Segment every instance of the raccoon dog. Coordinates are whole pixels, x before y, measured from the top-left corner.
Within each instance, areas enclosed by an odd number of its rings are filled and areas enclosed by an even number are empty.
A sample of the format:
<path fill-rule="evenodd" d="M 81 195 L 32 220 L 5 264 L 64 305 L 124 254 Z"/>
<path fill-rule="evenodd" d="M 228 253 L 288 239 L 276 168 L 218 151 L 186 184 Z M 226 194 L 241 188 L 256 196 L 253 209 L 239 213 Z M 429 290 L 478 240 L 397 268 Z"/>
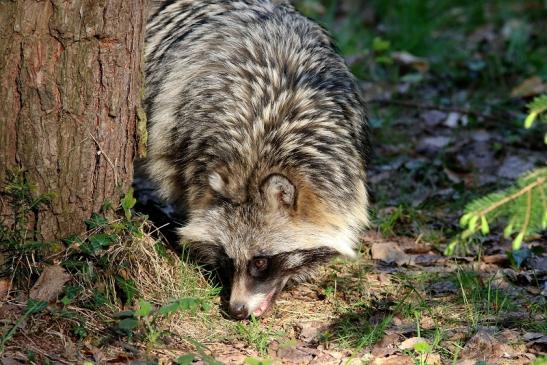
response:
<path fill-rule="evenodd" d="M 303 280 L 316 268 L 337 255 L 352 256 L 361 231 L 367 223 L 366 165 L 368 138 L 365 110 L 354 79 L 323 29 L 295 11 L 291 5 L 282 0 L 167 0 L 154 3 L 147 26 L 146 45 L 146 87 L 145 104 L 149 120 L 149 152 L 148 171 L 156 182 L 163 197 L 185 207 L 189 218 L 179 232 L 181 240 L 187 243 L 201 262 L 215 266 L 230 278 L 229 312 L 237 319 L 263 315 L 290 279 Z"/>

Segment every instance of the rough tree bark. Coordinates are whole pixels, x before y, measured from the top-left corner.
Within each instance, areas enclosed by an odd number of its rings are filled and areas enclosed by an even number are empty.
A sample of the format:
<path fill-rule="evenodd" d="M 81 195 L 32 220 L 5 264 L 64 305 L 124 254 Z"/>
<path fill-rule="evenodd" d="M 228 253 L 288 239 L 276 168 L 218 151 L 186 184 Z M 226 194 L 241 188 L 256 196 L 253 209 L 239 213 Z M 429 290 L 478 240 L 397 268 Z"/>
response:
<path fill-rule="evenodd" d="M 146 0 L 0 0 L 0 184 L 4 184 L 9 169 L 22 168 L 28 181 L 35 185 L 37 194 L 54 193 L 51 207 L 36 214 L 33 224 L 43 239 L 50 240 L 81 232 L 85 229 L 83 222 L 107 200 L 116 203 L 121 193 L 129 188 L 133 174 L 133 161 L 137 148 L 137 123 L 143 77 L 142 59 L 143 39 L 146 15 Z M 9 204 L 0 196 L 0 214 L 8 219 L 11 213 Z"/>

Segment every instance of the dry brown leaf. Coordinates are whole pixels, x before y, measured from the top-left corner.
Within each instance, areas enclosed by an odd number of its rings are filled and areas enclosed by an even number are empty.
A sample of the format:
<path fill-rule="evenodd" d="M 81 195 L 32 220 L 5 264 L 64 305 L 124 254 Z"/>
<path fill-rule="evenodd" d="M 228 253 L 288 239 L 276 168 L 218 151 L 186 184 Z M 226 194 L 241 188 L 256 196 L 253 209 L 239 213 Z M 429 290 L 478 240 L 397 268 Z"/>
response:
<path fill-rule="evenodd" d="M 413 260 L 412 256 L 407 255 L 396 243 L 392 242 L 383 242 L 379 243 L 373 243 L 371 249 L 372 259 L 382 261 L 389 264 L 393 264 L 394 263 L 400 266 L 406 264 L 412 264 Z"/>
<path fill-rule="evenodd" d="M 534 76 L 525 80 L 511 91 L 511 98 L 525 98 L 535 96 L 543 93 L 547 91 L 547 85 L 543 83 L 543 80 L 538 76 Z"/>
<path fill-rule="evenodd" d="M 11 287 L 10 282 L 9 280 L 5 279 L 0 279 L 0 301 L 3 300 L 5 300 L 7 296 L 9 293 Z"/>
<path fill-rule="evenodd" d="M 413 68 L 421 73 L 426 73 L 429 69 L 429 63 L 426 59 L 418 57 L 407 52 L 393 52 L 391 55 L 394 61 L 405 66 L 409 66 Z"/>
<path fill-rule="evenodd" d="M 433 353 L 424 354 L 425 364 L 430 365 L 438 365 L 442 364 L 441 358 L 439 354 Z"/>
<path fill-rule="evenodd" d="M 70 280 L 71 276 L 59 265 L 55 265 L 46 267 L 30 291 L 30 298 L 43 301 L 52 302 L 56 300 L 58 296 L 63 290 L 64 284 Z"/>
<path fill-rule="evenodd" d="M 291 364 L 297 364 L 308 363 L 314 358 L 311 354 L 299 348 L 282 348 L 278 350 L 277 355 L 284 363 Z"/>
<path fill-rule="evenodd" d="M 491 359 L 498 359 L 506 353 L 511 353 L 512 351 L 510 347 L 501 343 L 486 331 L 484 330 L 480 330 L 466 343 L 461 353 L 461 359 L 474 359 L 478 360 Z"/>
<path fill-rule="evenodd" d="M 484 263 L 498 265 L 498 266 L 502 266 L 507 265 L 509 261 L 507 255 L 505 254 L 496 254 L 492 255 L 486 255 L 481 257 L 481 258 Z"/>
<path fill-rule="evenodd" d="M 328 323 L 320 321 L 303 321 L 296 324 L 296 325 L 300 331 L 299 336 L 300 339 L 306 342 L 310 342 L 320 335 L 322 331 L 328 328 Z"/>
<path fill-rule="evenodd" d="M 427 343 L 429 342 L 425 339 L 420 337 L 413 337 L 407 339 L 400 344 L 399 347 L 401 350 L 414 349 L 415 346 L 420 343 Z"/>
<path fill-rule="evenodd" d="M 328 365 L 332 364 L 335 365 L 340 364 L 340 359 L 336 357 L 329 353 L 323 351 L 318 354 L 310 363 L 310 365 L 324 365 L 322 364 Z"/>
<path fill-rule="evenodd" d="M 432 318 L 428 316 L 425 316 L 421 318 L 420 323 L 420 327 L 423 329 L 429 330 L 435 328 L 435 322 Z"/>
<path fill-rule="evenodd" d="M 378 357 L 384 357 L 392 355 L 400 351 L 397 346 L 400 340 L 400 335 L 395 333 L 391 333 L 384 336 L 373 348 L 371 352 L 373 356 Z"/>
<path fill-rule="evenodd" d="M 20 365 L 25 364 L 25 363 L 18 360 L 9 356 L 5 356 L 0 358 L 0 364 L 5 365 Z"/>
<path fill-rule="evenodd" d="M 432 250 L 433 248 L 431 245 L 427 244 L 415 244 L 414 246 L 406 247 L 404 248 L 404 252 L 408 254 L 426 254 Z"/>

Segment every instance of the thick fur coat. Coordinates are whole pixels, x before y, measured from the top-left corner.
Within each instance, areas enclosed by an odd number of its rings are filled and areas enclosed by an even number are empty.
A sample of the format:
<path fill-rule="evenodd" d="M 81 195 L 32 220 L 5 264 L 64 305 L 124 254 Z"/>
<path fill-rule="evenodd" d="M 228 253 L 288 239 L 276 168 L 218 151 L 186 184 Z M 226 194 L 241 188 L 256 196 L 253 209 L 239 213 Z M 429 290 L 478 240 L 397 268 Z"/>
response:
<path fill-rule="evenodd" d="M 145 105 L 149 122 L 149 153 L 148 172 L 157 183 L 163 198 L 177 202 L 186 208 L 190 217 L 180 231 L 181 238 L 201 250 L 204 260 L 219 264 L 219 255 L 230 262 L 234 271 L 243 271 L 254 257 L 284 258 L 277 265 L 294 276 L 304 275 L 307 269 L 335 254 L 352 256 L 362 230 L 368 223 L 366 177 L 365 171 L 369 145 L 365 110 L 355 81 L 324 29 L 298 13 L 286 1 L 264 0 L 166 0 L 155 3 L 149 18 L 146 39 L 146 82 Z"/>

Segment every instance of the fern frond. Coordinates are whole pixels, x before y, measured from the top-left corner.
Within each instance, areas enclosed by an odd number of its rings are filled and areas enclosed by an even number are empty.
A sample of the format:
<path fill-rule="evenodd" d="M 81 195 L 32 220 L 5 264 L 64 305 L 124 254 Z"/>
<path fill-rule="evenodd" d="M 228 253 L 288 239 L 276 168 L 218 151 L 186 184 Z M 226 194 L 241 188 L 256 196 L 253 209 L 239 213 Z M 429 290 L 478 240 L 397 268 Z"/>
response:
<path fill-rule="evenodd" d="M 457 239 L 451 242 L 445 250 L 445 254 L 452 255 L 460 243 L 464 242 L 479 232 L 486 236 L 490 231 L 490 222 L 505 219 L 506 225 L 504 231 L 504 236 L 509 237 L 518 232 L 512 244 L 514 250 L 518 250 L 521 246 L 524 238 L 529 235 L 547 229 L 547 168 L 540 168 L 521 176 L 513 186 L 505 190 L 489 194 L 473 201 L 466 206 L 464 215 L 460 219 L 460 225 L 464 230 Z M 531 128 L 535 121 L 539 119 L 542 123 L 547 123 L 547 94 L 537 97 L 527 105 L 529 113 L 524 122 L 525 128 Z M 547 143 L 547 132 L 544 136 L 545 145 Z"/>
<path fill-rule="evenodd" d="M 466 206 L 465 213 L 460 220 L 460 226 L 466 230 L 460 235 L 460 239 L 467 239 L 478 233 L 489 234 L 489 224 L 497 220 L 505 220 L 506 224 L 504 235 L 509 238 L 514 232 L 519 232 L 513 241 L 513 249 L 519 249 L 524 238 L 529 235 L 547 229 L 547 168 L 539 168 L 523 175 L 518 179 L 514 186 L 502 191 L 492 193 L 473 201 Z M 456 245 L 452 243 L 447 250 L 447 254 L 451 254 Z"/>
<path fill-rule="evenodd" d="M 531 128 L 535 121 L 536 121 L 537 117 L 541 115 L 547 111 L 547 94 L 543 95 L 537 97 L 531 102 L 527 105 L 529 113 L 524 123 L 525 128 Z M 547 122 L 547 118 L 541 118 L 542 122 Z"/>

